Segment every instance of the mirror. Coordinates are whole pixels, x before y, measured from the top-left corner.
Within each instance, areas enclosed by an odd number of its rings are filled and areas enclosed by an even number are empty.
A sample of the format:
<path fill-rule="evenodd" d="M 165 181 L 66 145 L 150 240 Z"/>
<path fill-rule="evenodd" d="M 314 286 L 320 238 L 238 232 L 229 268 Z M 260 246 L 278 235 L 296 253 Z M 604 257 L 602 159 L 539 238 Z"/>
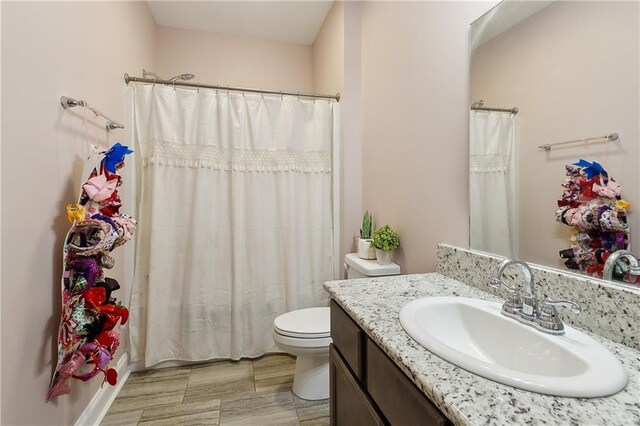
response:
<path fill-rule="evenodd" d="M 504 1 L 471 25 L 470 92 L 470 246 L 475 249 L 518 258 L 537 264 L 601 276 L 604 252 L 627 247 L 638 255 L 640 251 L 639 142 L 640 17 L 639 2 L 543 1 Z M 602 194 L 616 190 L 613 180 L 621 186 L 621 197 L 632 205 L 627 208 L 614 196 L 589 203 L 587 186 L 572 189 L 580 177 L 593 178 Z M 559 216 L 566 224 L 556 220 L 556 213 L 564 204 L 574 208 L 584 205 L 580 218 L 589 230 L 574 231 L 570 224 L 579 217 Z M 606 178 L 586 166 L 569 172 L 581 174 L 572 178 L 564 167 L 582 160 L 599 163 L 608 173 Z M 618 277 L 630 281 L 637 277 L 618 273 Z"/>

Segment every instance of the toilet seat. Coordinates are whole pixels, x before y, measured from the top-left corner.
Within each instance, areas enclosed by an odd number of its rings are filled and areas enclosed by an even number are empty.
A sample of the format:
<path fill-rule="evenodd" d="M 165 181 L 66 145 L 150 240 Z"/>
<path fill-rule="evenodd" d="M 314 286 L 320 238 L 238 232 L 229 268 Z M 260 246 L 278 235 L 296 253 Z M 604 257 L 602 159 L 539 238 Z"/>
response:
<path fill-rule="evenodd" d="M 300 339 L 324 339 L 330 337 L 330 307 L 317 307 L 315 308 L 301 309 L 283 314 L 277 317 L 274 321 L 274 332 L 282 336 Z"/>
<path fill-rule="evenodd" d="M 295 338 L 300 339 L 320 339 L 330 337 L 330 332 L 322 333 L 304 334 L 306 333 L 297 333 L 280 329 L 274 326 L 274 332 L 280 335 L 287 337 Z"/>
<path fill-rule="evenodd" d="M 274 329 L 273 332 L 273 336 L 274 340 L 279 347 L 284 350 L 295 355 L 295 351 L 312 350 L 318 350 L 322 349 L 328 351 L 328 347 L 332 342 L 332 337 L 316 338 L 301 338 L 285 336 L 280 334 Z"/>

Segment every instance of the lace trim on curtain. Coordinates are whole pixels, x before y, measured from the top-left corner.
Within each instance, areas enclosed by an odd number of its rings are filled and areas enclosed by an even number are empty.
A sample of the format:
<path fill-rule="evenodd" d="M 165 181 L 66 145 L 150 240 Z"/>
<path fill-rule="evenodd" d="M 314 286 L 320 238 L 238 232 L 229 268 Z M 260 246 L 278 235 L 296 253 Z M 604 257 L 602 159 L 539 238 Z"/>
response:
<path fill-rule="evenodd" d="M 506 173 L 508 169 L 508 155 L 499 155 L 496 154 L 492 155 L 470 155 L 470 172 L 475 173 L 480 173 L 497 172 Z"/>
<path fill-rule="evenodd" d="M 150 164 L 166 165 L 176 167 L 208 168 L 216 170 L 251 172 L 279 172 L 288 171 L 310 173 L 326 173 L 331 172 L 331 157 L 330 152 L 318 151 L 278 150 L 236 149 L 226 149 L 208 145 L 187 145 L 168 142 L 161 142 L 154 141 L 141 144 L 144 167 Z"/>

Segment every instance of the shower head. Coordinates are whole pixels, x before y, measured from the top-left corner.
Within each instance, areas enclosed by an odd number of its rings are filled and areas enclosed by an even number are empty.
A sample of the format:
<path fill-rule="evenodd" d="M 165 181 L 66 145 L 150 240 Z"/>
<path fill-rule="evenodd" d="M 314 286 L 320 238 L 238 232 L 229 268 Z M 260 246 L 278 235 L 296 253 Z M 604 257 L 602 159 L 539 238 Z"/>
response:
<path fill-rule="evenodd" d="M 171 78 L 168 80 L 174 82 L 178 80 L 190 80 L 194 78 L 196 76 L 193 74 L 188 73 L 184 74 L 181 74 Z"/>
<path fill-rule="evenodd" d="M 149 72 L 144 69 L 143 70 L 143 78 L 153 77 L 154 78 L 158 80 L 161 80 L 161 78 L 156 74 L 152 72 Z"/>

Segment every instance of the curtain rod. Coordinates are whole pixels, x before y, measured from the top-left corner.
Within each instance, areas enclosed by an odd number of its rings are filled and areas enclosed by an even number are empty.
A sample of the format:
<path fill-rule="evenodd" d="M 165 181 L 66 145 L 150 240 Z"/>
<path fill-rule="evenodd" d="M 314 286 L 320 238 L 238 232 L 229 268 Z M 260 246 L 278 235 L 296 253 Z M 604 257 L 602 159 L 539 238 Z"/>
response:
<path fill-rule="evenodd" d="M 124 78 L 125 84 L 129 84 L 129 82 L 135 82 L 161 84 L 171 86 L 182 86 L 187 87 L 213 89 L 227 91 L 246 92 L 264 94 L 281 95 L 287 95 L 318 99 L 333 99 L 339 102 L 340 100 L 340 92 L 335 95 L 318 94 L 298 92 L 290 92 L 266 90 L 250 88 L 244 88 L 231 86 L 209 85 L 197 83 L 193 83 L 184 81 L 175 81 L 149 78 L 133 77 L 125 73 Z"/>
<path fill-rule="evenodd" d="M 124 129 L 124 125 L 123 125 L 107 116 L 94 107 L 90 106 L 87 101 L 81 100 L 77 100 L 63 95 L 60 99 L 60 103 L 64 109 L 71 108 L 78 106 L 81 106 L 89 109 L 97 115 L 102 117 L 107 121 L 106 126 L 107 130 Z"/>

